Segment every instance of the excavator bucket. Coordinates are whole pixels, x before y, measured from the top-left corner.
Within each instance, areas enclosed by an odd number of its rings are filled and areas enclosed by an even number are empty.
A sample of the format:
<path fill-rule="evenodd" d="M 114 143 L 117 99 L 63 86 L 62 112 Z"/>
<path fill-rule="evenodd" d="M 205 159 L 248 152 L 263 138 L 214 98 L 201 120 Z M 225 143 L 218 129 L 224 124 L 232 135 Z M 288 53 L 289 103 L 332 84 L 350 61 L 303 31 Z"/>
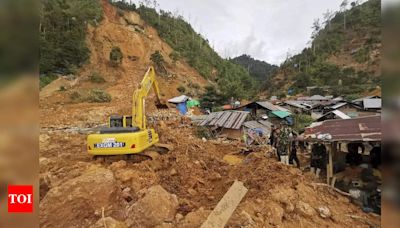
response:
<path fill-rule="evenodd" d="M 158 110 L 159 109 L 166 109 L 170 108 L 168 107 L 166 102 L 164 101 L 158 101 L 160 102 L 156 102 L 155 104 Z"/>

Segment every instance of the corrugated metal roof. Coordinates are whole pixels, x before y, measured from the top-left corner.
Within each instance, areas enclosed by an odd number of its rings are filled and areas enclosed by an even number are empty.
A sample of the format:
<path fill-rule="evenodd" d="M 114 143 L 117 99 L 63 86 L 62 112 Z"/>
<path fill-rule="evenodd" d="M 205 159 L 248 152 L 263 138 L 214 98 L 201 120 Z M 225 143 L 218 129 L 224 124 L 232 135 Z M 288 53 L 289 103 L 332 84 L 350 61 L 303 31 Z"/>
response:
<path fill-rule="evenodd" d="M 339 103 L 332 106 L 329 108 L 336 109 L 337 109 L 346 105 L 348 103 L 346 102 L 341 102 L 343 103 Z"/>
<path fill-rule="evenodd" d="M 168 102 L 173 103 L 179 103 L 186 102 L 189 98 L 189 97 L 185 95 L 180 95 L 182 96 L 175 97 L 168 100 Z"/>
<path fill-rule="evenodd" d="M 338 110 L 335 110 L 331 112 L 333 113 L 337 116 L 342 119 L 351 119 L 351 117 L 342 112 Z"/>
<path fill-rule="evenodd" d="M 259 105 L 271 111 L 290 111 L 284 108 L 273 104 L 267 101 L 258 101 L 260 102 L 255 102 Z"/>
<path fill-rule="evenodd" d="M 272 111 L 276 111 L 279 110 L 278 106 L 275 105 L 267 101 L 262 101 L 258 102 L 255 102 L 259 105 L 267 109 Z"/>
<path fill-rule="evenodd" d="M 271 131 L 272 122 L 271 124 L 269 121 L 262 120 L 258 120 L 260 121 L 248 121 L 243 123 L 243 127 L 244 126 L 251 129 L 258 128 L 259 128 L 263 129 L 264 133 L 269 134 Z"/>
<path fill-rule="evenodd" d="M 199 126 L 213 126 L 226 128 L 231 129 L 240 129 L 243 123 L 246 119 L 249 113 L 250 112 L 240 111 L 224 111 L 220 112 L 216 112 L 210 113 L 207 117 L 207 118 L 200 122 Z"/>
<path fill-rule="evenodd" d="M 304 103 L 302 101 L 288 100 L 284 102 L 284 103 L 294 107 L 303 109 L 307 110 L 310 109 L 306 106 L 302 104 Z"/>
<path fill-rule="evenodd" d="M 332 98 L 322 96 L 320 95 L 314 95 L 310 97 L 301 97 L 297 98 L 297 100 L 312 101 L 329 100 Z"/>
<path fill-rule="evenodd" d="M 366 109 L 372 108 L 375 109 L 380 109 L 382 106 L 382 102 L 380 98 L 372 98 L 370 99 L 364 99 L 363 102 L 363 107 Z"/>
<path fill-rule="evenodd" d="M 327 120 L 313 125 L 305 129 L 305 138 L 309 139 L 314 137 L 312 136 L 318 137 L 318 135 L 323 135 L 327 134 L 330 135 L 330 138 L 324 141 L 381 141 L 382 136 L 381 129 L 381 117 L 378 115 L 374 116 L 370 116 L 358 118 L 341 120 Z"/>

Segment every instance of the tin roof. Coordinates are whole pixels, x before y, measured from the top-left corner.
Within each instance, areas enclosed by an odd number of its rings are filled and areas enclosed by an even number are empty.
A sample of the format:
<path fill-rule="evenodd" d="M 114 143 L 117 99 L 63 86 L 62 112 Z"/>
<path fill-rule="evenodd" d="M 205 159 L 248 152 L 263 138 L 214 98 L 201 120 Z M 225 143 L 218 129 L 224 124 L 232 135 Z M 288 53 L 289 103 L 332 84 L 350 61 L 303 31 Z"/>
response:
<path fill-rule="evenodd" d="M 382 107 L 382 103 L 381 98 L 371 98 L 369 99 L 364 99 L 363 102 L 363 107 L 366 109 L 380 109 Z"/>
<path fill-rule="evenodd" d="M 182 96 L 175 97 L 168 100 L 168 102 L 173 103 L 177 103 L 175 104 L 185 102 L 189 99 L 189 97 L 185 95 L 180 95 Z"/>
<path fill-rule="evenodd" d="M 244 126 L 251 129 L 258 128 L 263 130 L 265 132 L 263 133 L 269 134 L 271 131 L 272 122 L 271 124 L 269 121 L 262 120 L 256 121 L 252 120 L 254 121 L 248 121 L 243 123 L 243 127 Z"/>
<path fill-rule="evenodd" d="M 327 116 L 331 115 L 332 114 L 333 114 L 338 117 L 340 118 L 334 118 L 337 119 L 351 119 L 351 117 L 342 112 L 338 110 L 334 110 L 332 111 L 327 113 L 317 119 L 319 121 L 321 121 L 327 119 Z"/>
<path fill-rule="evenodd" d="M 270 102 L 266 101 L 260 101 L 258 102 L 254 102 L 256 103 L 264 108 L 269 110 L 272 111 L 290 111 L 282 107 L 275 105 Z"/>
<path fill-rule="evenodd" d="M 379 114 L 374 116 L 370 116 L 358 118 L 350 119 L 332 120 L 328 120 L 318 123 L 314 123 L 309 127 L 305 129 L 305 138 L 311 139 L 316 138 L 320 135 L 321 136 L 330 136 L 326 137 L 325 141 L 381 141 L 382 136 L 381 129 L 381 118 Z"/>
<path fill-rule="evenodd" d="M 291 115 L 292 114 L 286 111 L 272 111 L 271 113 L 276 116 L 282 119 L 287 117 Z"/>
<path fill-rule="evenodd" d="M 240 129 L 243 123 L 246 119 L 249 113 L 250 112 L 242 111 L 235 111 L 229 110 L 231 111 L 226 111 L 216 112 L 210 113 L 204 120 L 200 122 L 199 126 L 213 126 L 226 128 L 231 129 Z"/>
<path fill-rule="evenodd" d="M 310 108 L 306 106 L 303 103 L 303 101 L 289 100 L 288 100 L 284 102 L 285 104 L 298 108 L 302 109 L 307 110 Z"/>
<path fill-rule="evenodd" d="M 330 107 L 330 108 L 335 109 L 337 109 L 346 105 L 348 103 L 346 102 L 342 102 L 337 104 L 336 104 Z"/>

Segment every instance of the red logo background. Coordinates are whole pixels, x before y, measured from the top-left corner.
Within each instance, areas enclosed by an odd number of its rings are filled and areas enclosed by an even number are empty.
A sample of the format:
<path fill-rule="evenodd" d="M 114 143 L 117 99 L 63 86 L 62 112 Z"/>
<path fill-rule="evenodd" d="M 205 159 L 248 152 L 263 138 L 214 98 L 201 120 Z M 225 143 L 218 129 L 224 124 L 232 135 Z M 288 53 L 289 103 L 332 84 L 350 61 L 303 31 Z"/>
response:
<path fill-rule="evenodd" d="M 8 188 L 8 212 L 32 212 L 33 210 L 33 186 L 31 185 L 18 185 L 20 186 L 14 185 L 9 185 Z M 15 198 L 14 203 L 15 204 L 11 204 L 11 199 L 10 194 L 18 194 L 16 195 L 22 194 L 26 195 L 30 193 L 32 198 L 31 203 L 26 202 L 22 204 L 17 201 Z"/>

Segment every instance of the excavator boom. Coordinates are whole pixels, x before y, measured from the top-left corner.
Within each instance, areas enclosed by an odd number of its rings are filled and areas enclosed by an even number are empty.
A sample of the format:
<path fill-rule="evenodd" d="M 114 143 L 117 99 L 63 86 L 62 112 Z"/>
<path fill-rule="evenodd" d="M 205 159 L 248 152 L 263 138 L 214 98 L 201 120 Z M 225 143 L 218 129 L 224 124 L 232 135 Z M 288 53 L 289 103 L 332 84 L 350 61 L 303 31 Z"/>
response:
<path fill-rule="evenodd" d="M 149 67 L 143 79 L 139 85 L 139 88 L 134 92 L 133 97 L 132 115 L 137 127 L 141 129 L 146 129 L 145 105 L 145 100 L 151 88 L 153 88 L 156 95 L 156 108 L 168 108 L 166 104 L 162 100 L 160 95 L 160 91 L 156 80 L 156 76 L 155 71 L 153 67 Z"/>

